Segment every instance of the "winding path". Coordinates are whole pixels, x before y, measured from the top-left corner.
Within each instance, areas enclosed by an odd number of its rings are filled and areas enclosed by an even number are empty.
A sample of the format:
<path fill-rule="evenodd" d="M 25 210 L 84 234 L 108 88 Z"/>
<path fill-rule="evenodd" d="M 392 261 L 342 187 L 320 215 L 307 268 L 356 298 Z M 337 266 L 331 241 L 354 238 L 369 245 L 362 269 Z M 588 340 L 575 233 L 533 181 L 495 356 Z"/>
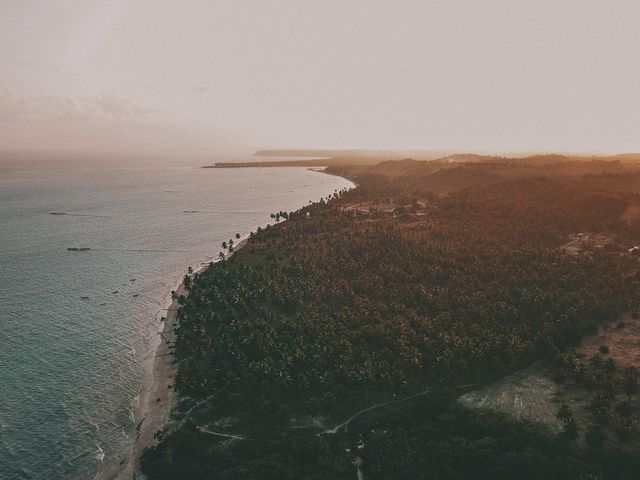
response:
<path fill-rule="evenodd" d="M 478 383 L 474 384 L 469 384 L 450 387 L 445 387 L 437 389 L 433 389 L 429 388 L 421 392 L 416 393 L 400 399 L 381 403 L 368 407 L 357 412 L 345 421 L 332 429 L 325 430 L 320 434 L 335 434 L 338 430 L 344 426 L 346 432 L 348 424 L 357 417 L 366 412 L 389 405 L 401 403 L 417 397 L 425 395 L 434 391 L 450 389 L 458 389 L 471 387 L 479 385 Z"/>

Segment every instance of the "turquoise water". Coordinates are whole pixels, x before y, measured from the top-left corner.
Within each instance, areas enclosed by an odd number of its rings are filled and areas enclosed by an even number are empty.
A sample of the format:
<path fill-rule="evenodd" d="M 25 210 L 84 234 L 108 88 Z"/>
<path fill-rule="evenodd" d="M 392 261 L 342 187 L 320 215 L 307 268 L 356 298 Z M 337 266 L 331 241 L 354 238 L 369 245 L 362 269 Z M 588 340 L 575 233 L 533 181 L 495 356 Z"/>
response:
<path fill-rule="evenodd" d="M 270 211 L 291 210 L 350 185 L 346 180 L 298 168 L 268 169 L 199 169 L 200 161 L 168 160 L 137 163 L 120 160 L 117 165 L 76 160 L 52 167 L 50 162 L 21 160 L 0 162 L 0 479 L 94 478 L 107 464 L 128 459 L 139 414 L 139 396 L 157 344 L 159 320 L 169 292 L 176 286 L 189 265 L 195 268 L 217 256 L 222 241 L 268 224 Z M 90 251 L 68 251 L 67 247 L 91 247 Z"/>

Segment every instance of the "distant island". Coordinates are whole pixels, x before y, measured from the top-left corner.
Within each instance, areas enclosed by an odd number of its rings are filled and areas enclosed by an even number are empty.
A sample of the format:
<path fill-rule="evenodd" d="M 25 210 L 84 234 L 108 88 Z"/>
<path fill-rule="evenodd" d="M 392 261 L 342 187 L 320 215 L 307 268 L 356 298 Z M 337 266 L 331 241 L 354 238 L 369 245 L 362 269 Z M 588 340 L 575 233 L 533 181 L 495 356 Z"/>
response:
<path fill-rule="evenodd" d="M 391 158 L 400 158 L 431 159 L 441 158 L 453 152 L 425 150 L 375 150 L 353 149 L 265 149 L 254 152 L 254 156 L 273 157 L 321 157 L 329 159 L 350 157 L 348 158 L 361 159 L 374 157 L 378 158 L 382 157 Z"/>
<path fill-rule="evenodd" d="M 141 469 L 151 479 L 418 479 L 630 479 L 640 471 L 640 300 L 640 158 L 636 155 L 604 157 L 450 155 L 436 159 L 362 157 L 343 155 L 315 160 L 215 165 L 216 169 L 243 166 L 312 166 L 349 179 L 358 185 L 291 212 L 273 212 L 274 225 L 253 232 L 241 250 L 225 241 L 218 261 L 203 272 L 186 274 L 182 290 L 173 296 L 178 307 L 171 347 L 177 369 L 174 386 L 179 401 L 166 428 L 157 434 L 158 444 L 144 452 Z"/>

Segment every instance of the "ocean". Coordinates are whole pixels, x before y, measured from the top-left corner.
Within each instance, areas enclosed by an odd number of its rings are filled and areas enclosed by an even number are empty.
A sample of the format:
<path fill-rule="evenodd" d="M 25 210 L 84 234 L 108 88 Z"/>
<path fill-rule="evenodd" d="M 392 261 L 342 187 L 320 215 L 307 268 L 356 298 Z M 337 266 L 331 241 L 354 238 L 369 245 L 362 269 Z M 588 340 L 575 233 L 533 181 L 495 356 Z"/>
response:
<path fill-rule="evenodd" d="M 91 479 L 100 476 L 106 464 L 128 460 L 140 417 L 140 394 L 150 370 L 169 293 L 176 287 L 189 266 L 196 268 L 216 258 L 223 242 L 271 223 L 270 212 L 293 210 L 352 184 L 345 179 L 299 168 L 200 169 L 208 161 L 193 159 L 102 160 L 75 158 L 63 161 L 24 158 L 0 161 L 0 479 Z M 85 251 L 72 251 L 67 248 L 91 248 Z"/>

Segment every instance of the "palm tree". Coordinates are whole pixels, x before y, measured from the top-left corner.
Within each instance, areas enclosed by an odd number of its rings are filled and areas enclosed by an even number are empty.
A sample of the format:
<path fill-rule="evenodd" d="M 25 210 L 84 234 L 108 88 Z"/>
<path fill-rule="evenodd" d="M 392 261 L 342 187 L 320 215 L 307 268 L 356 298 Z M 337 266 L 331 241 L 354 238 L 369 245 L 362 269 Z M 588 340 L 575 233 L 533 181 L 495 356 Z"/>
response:
<path fill-rule="evenodd" d="M 562 404 L 556 416 L 564 425 L 563 432 L 566 437 L 571 441 L 575 440 L 578 436 L 577 430 L 577 424 L 573 415 L 573 412 L 567 404 Z"/>

